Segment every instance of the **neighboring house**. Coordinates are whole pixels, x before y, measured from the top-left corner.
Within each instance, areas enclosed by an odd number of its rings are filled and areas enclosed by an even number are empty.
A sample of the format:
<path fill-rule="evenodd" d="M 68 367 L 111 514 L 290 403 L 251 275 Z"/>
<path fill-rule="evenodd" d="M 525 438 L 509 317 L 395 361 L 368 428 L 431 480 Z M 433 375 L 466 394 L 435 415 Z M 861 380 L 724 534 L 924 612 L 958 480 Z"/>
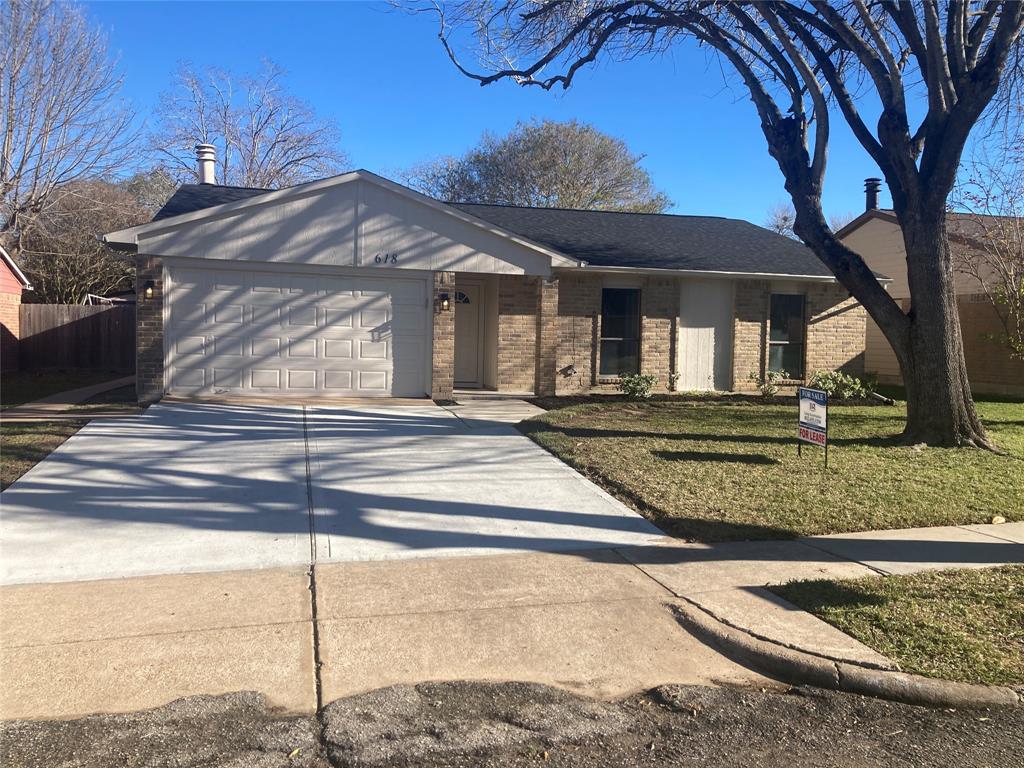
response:
<path fill-rule="evenodd" d="M 750 389 L 749 373 L 782 366 L 797 380 L 816 370 L 841 368 L 862 373 L 865 313 L 805 246 L 744 221 L 723 218 L 444 204 L 363 170 L 275 191 L 202 184 L 182 186 L 150 223 L 106 235 L 107 243 L 137 255 L 137 372 L 140 400 L 151 401 L 166 393 L 183 394 L 451 397 L 457 387 L 543 395 L 610 389 L 622 373 L 654 373 L 663 392 L 676 378 L 678 390 Z"/>
<path fill-rule="evenodd" d="M 958 271 L 954 276 L 968 375 L 974 393 L 1024 395 L 1024 361 L 1011 357 L 1008 347 L 997 339 L 1003 329 L 995 309 L 975 278 Z M 894 211 L 869 207 L 865 212 L 839 231 L 837 235 L 845 244 L 863 257 L 869 267 L 893 278 L 887 289 L 906 311 L 910 307 L 910 294 L 907 277 L 906 256 L 901 229 Z M 895 355 L 878 326 L 869 318 L 866 323 L 865 368 L 867 373 L 877 375 L 879 382 L 899 384 L 902 380 Z M 963 214 L 950 213 L 946 218 L 952 248 L 970 250 L 972 241 L 964 234 L 970 231 L 971 220 Z"/>
<path fill-rule="evenodd" d="M 20 338 L 20 309 L 23 290 L 32 290 L 31 284 L 4 248 L 0 245 L 0 369 L 7 371 L 19 369 L 18 347 Z"/>

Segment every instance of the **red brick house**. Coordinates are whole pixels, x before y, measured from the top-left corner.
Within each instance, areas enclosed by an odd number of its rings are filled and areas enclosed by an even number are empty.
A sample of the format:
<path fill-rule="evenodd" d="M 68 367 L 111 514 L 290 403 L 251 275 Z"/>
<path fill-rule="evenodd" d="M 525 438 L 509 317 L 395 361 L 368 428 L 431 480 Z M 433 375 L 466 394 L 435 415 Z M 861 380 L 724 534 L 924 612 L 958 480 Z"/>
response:
<path fill-rule="evenodd" d="M 805 246 L 747 222 L 724 218 L 445 204 L 364 170 L 280 190 L 246 189 L 208 183 L 182 186 L 150 223 L 106 235 L 109 245 L 134 253 L 137 261 L 137 370 L 140 400 L 149 401 L 168 393 L 193 395 L 392 396 L 450 399 L 461 388 L 513 393 L 559 394 L 608 389 L 626 372 L 655 374 L 659 390 L 750 389 L 749 373 L 784 367 L 796 381 L 821 368 L 862 372 L 865 313 Z"/>
<path fill-rule="evenodd" d="M 20 309 L 23 290 L 31 290 L 31 284 L 6 251 L 0 245 L 0 368 L 5 371 L 17 369 L 19 365 L 18 352 L 18 345 L 20 337 Z"/>

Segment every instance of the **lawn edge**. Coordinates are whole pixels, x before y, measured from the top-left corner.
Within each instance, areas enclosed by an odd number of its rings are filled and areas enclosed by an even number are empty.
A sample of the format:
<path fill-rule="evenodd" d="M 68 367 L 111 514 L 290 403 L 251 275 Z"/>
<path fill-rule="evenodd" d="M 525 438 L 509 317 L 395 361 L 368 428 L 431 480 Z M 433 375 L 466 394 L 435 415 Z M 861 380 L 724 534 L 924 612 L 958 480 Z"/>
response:
<path fill-rule="evenodd" d="M 887 670 L 805 652 L 762 638 L 723 622 L 698 605 L 669 603 L 668 607 L 683 628 L 729 656 L 783 682 L 799 685 L 806 685 L 924 706 L 981 709 L 997 706 L 1019 706 L 1024 704 L 1021 693 L 1009 686 L 959 682 L 928 677 L 892 670 Z"/>

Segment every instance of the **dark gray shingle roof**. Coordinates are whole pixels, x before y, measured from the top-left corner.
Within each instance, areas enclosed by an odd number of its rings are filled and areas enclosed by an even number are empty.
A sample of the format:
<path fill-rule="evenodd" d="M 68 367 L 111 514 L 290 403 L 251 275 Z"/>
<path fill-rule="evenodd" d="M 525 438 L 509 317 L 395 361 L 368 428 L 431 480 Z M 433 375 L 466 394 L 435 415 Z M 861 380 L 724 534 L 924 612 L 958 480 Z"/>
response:
<path fill-rule="evenodd" d="M 832 276 L 828 270 L 805 245 L 745 221 L 720 217 L 608 212 L 466 204 L 453 204 L 456 208 L 569 256 L 583 260 L 594 266 L 648 268 L 812 276 Z"/>
<path fill-rule="evenodd" d="M 647 268 L 828 277 L 832 274 L 803 244 L 745 221 L 718 217 L 628 213 L 470 204 L 451 204 L 456 208 L 518 235 L 595 266 Z M 254 197 L 271 190 L 203 184 L 190 184 L 181 186 L 155 216 L 154 221 L 222 204 Z"/>
<path fill-rule="evenodd" d="M 214 206 L 241 200 L 271 191 L 266 189 L 205 184 L 186 184 L 179 187 L 172 196 L 154 216 L 153 221 Z"/>

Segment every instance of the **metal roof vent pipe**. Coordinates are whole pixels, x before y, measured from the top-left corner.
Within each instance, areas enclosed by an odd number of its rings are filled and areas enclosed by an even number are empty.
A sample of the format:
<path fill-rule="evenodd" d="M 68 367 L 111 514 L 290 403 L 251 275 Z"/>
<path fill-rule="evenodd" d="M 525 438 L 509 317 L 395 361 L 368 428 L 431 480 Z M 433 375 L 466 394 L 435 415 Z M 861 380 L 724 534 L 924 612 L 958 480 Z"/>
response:
<path fill-rule="evenodd" d="M 864 186 L 866 198 L 866 204 L 865 211 L 878 210 L 878 199 L 882 181 L 880 178 L 872 177 L 865 179 Z"/>
<path fill-rule="evenodd" d="M 197 161 L 197 167 L 198 179 L 200 184 L 216 184 L 216 178 L 215 168 L 216 160 L 215 145 L 207 143 L 203 143 L 195 145 L 195 150 Z"/>

